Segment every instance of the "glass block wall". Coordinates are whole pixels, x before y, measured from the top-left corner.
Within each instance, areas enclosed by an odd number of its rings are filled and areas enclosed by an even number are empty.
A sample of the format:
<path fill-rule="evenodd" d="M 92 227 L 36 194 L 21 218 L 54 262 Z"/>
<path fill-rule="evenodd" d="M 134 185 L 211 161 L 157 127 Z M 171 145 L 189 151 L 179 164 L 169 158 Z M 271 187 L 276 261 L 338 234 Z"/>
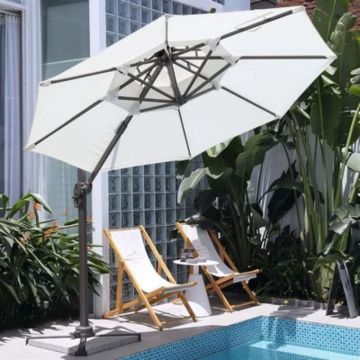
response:
<path fill-rule="evenodd" d="M 107 46 L 108 46 L 156 19 L 165 13 L 182 15 L 183 14 L 197 14 L 206 12 L 198 8 L 189 6 L 173 0 L 106 0 L 106 24 Z"/>
<path fill-rule="evenodd" d="M 173 260 L 178 258 L 179 248 L 183 247 L 182 243 L 175 239 L 171 239 L 170 232 L 174 227 L 175 221 L 190 216 L 194 213 L 193 204 L 194 193 L 188 197 L 184 204 L 177 204 L 177 188 L 178 184 L 175 175 L 175 162 L 164 163 L 137 167 L 109 172 L 109 228 L 125 228 L 140 225 L 144 225 L 177 281 L 182 282 L 186 281 L 185 267 L 173 265 Z M 171 0 L 106 0 L 106 37 L 108 46 L 140 28 L 165 13 L 176 14 L 197 14 L 205 11 Z M 134 297 L 134 290 L 129 282 L 125 280 L 123 292 L 125 301 Z M 111 280 L 111 299 L 114 304 L 116 287 L 116 275 Z M 193 167 L 201 167 L 201 159 L 193 160 Z M 114 254 L 110 253 L 111 264 L 115 266 Z M 198 188 L 203 188 L 207 185 L 203 183 Z"/>

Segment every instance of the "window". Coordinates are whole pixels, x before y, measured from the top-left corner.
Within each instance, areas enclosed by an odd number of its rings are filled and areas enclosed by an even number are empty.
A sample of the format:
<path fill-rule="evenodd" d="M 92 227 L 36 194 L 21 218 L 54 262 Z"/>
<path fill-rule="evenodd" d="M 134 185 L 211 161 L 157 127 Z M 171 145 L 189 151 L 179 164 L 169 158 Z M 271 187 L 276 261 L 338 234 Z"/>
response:
<path fill-rule="evenodd" d="M 20 26 L 20 16 L 15 13 L 2 13 L 0 12 L 0 193 L 5 193 L 10 197 L 10 201 L 13 202 L 21 195 L 22 140 L 21 121 L 21 98 L 20 93 L 21 69 Z"/>
<path fill-rule="evenodd" d="M 42 75 L 43 79 L 59 74 L 89 56 L 89 4 L 88 0 L 42 0 L 41 16 L 42 22 L 42 40 L 43 70 Z M 77 182 L 77 172 L 75 168 L 67 164 L 49 157 L 44 157 L 44 195 L 54 212 L 54 216 L 62 223 L 77 216 L 76 210 L 73 205 L 73 201 L 72 197 L 74 184 Z M 112 25 L 117 27 L 116 23 Z"/>

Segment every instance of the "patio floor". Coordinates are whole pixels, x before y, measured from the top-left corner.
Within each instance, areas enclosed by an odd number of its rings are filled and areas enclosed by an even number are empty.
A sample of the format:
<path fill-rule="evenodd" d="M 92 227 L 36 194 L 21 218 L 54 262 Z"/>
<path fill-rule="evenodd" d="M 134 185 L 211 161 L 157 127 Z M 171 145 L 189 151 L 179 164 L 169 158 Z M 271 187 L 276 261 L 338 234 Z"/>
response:
<path fill-rule="evenodd" d="M 209 317 L 201 318 L 195 323 L 188 319 L 181 320 L 170 323 L 161 333 L 153 328 L 148 315 L 143 311 L 136 314 L 129 313 L 117 318 L 109 320 L 99 319 L 92 319 L 91 322 L 96 331 L 108 332 L 116 330 L 122 330 L 142 332 L 142 341 L 88 356 L 87 359 L 115 360 L 127 355 L 141 351 L 216 328 L 225 326 L 262 315 L 269 316 L 277 316 L 294 318 L 313 322 L 360 328 L 360 317 L 353 319 L 347 319 L 341 316 L 325 316 L 325 311 L 308 308 L 299 308 L 266 304 L 255 306 L 229 313 L 214 304 L 213 315 Z M 25 345 L 25 337 L 31 335 L 56 335 L 67 334 L 75 329 L 76 323 L 67 323 L 55 322 L 33 329 L 22 329 L 0 333 L 0 349 L 1 359 L 22 360 L 36 360 L 75 359 L 75 357 L 48 350 Z M 172 318 L 183 311 L 182 305 L 167 303 L 155 307 L 161 318 Z"/>

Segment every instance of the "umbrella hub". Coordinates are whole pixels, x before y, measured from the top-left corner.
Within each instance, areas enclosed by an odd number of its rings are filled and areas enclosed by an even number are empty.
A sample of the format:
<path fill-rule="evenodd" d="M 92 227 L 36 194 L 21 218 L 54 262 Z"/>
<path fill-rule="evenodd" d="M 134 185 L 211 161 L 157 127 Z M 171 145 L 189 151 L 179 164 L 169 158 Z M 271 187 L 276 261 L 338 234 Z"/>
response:
<path fill-rule="evenodd" d="M 201 43 L 195 46 L 175 47 L 169 46 L 158 51 L 150 57 L 129 65 L 128 70 L 123 72 L 119 70 L 121 74 L 115 84 L 117 91 L 116 104 L 132 113 L 145 112 L 171 107 L 180 107 L 195 98 L 218 88 L 217 84 L 226 71 L 233 63 L 229 63 L 230 55 L 227 51 L 217 44 L 213 46 Z"/>

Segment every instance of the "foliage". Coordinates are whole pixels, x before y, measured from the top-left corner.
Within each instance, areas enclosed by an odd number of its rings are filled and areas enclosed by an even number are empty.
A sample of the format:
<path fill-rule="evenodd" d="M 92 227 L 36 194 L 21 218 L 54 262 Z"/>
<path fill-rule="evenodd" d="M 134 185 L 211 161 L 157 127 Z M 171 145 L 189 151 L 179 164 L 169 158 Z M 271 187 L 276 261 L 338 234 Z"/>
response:
<path fill-rule="evenodd" d="M 204 169 L 189 175 L 188 180 L 206 176 L 211 190 L 201 200 L 203 215 L 210 213 L 219 222 L 225 233 L 223 240 L 232 246 L 234 256 L 243 268 L 254 264 L 267 269 L 262 278 L 262 289 L 266 292 L 277 292 L 286 296 L 295 296 L 325 300 L 332 277 L 335 261 L 340 258 L 352 258 L 348 251 L 350 227 L 359 221 L 360 183 L 358 175 L 360 168 L 360 154 L 352 153 L 352 146 L 360 135 L 360 35 L 352 29 L 356 18 L 348 11 L 350 0 L 318 0 L 312 19 L 320 34 L 338 57 L 303 94 L 284 118 L 277 122 L 255 130 L 255 135 L 243 144 L 240 137 L 219 146 L 203 154 Z M 288 160 L 288 168 L 266 191 L 273 194 L 268 205 L 268 218 L 264 220 L 258 205 L 262 198 L 254 199 L 248 183 L 253 169 L 260 164 L 260 178 L 267 175 L 262 173 L 262 165 L 266 151 L 276 145 L 283 150 Z M 295 205 L 297 234 L 280 228 L 279 221 Z M 344 192 L 343 184 L 347 174 L 347 169 L 356 173 L 355 180 L 350 189 L 350 195 Z M 211 203 L 216 198 L 218 202 L 217 210 Z M 290 260 L 282 247 L 293 255 Z M 296 162 L 290 161 L 294 151 L 296 155 Z M 259 238 L 259 226 L 265 229 Z M 260 249 L 260 257 L 251 256 Z"/>
<path fill-rule="evenodd" d="M 201 169 L 197 169 L 188 176 L 184 177 L 180 186 L 179 199 L 181 201 L 186 193 L 193 189 L 202 178 L 206 176 L 212 192 L 206 192 L 206 196 L 202 193 L 197 205 L 198 210 L 202 215 L 209 214 L 210 208 L 212 211 L 212 221 L 221 219 L 221 224 L 217 224 L 224 229 L 228 243 L 233 249 L 234 259 L 240 269 L 247 269 L 250 264 L 250 248 L 249 239 L 253 222 L 253 216 L 254 210 L 248 200 L 249 198 L 248 184 L 253 168 L 257 165 L 263 162 L 266 151 L 276 145 L 276 140 L 269 134 L 261 132 L 256 134 L 243 144 L 241 137 L 236 137 L 231 141 L 220 144 L 204 153 L 202 155 L 205 168 Z M 211 204 L 217 198 L 219 198 L 221 211 L 217 211 Z M 185 170 L 182 163 L 178 168 L 178 173 Z"/>
<path fill-rule="evenodd" d="M 311 270 L 313 266 L 313 260 L 307 256 L 303 243 L 299 237 L 287 226 L 274 241 L 268 242 L 267 246 L 264 250 L 261 245 L 257 246 L 254 252 L 253 264 L 262 269 L 257 284 L 259 295 L 264 294 L 279 297 L 288 297 L 302 299 L 311 299 L 314 295 L 314 290 L 313 286 L 314 280 L 312 276 Z"/>
<path fill-rule="evenodd" d="M 78 301 L 79 265 L 79 244 L 77 235 L 68 231 L 77 226 L 77 221 L 73 221 L 62 226 L 53 221 L 40 221 L 41 210 L 51 214 L 51 210 L 47 203 L 37 194 L 29 193 L 19 199 L 12 207 L 8 207 L 8 196 L 0 195 L 1 208 L 0 229 L 0 328 L 17 324 L 24 324 L 50 316 L 68 315 L 76 310 Z M 95 292 L 98 284 L 97 275 L 109 272 L 108 267 L 98 255 L 89 249 L 88 257 L 89 271 L 89 287 Z"/>
<path fill-rule="evenodd" d="M 347 249 L 348 232 L 333 232 L 336 221 L 335 216 L 341 212 L 340 208 L 351 202 L 352 194 L 347 201 L 343 188 L 346 165 L 350 153 L 351 145 L 359 138 L 360 132 L 359 100 L 354 94 L 357 81 L 355 69 L 360 66 L 360 41 L 356 33 L 352 30 L 355 20 L 355 16 L 347 12 L 349 2 L 345 0 L 341 1 L 319 1 L 313 16 L 313 20 L 320 33 L 337 56 L 336 60 L 313 84 L 303 95 L 285 118 L 289 135 L 295 146 L 301 182 L 303 187 L 302 196 L 305 209 L 304 215 L 305 219 L 302 231 L 302 236 L 306 250 L 310 256 L 322 260 L 314 263 L 313 273 L 316 279 L 316 298 L 322 301 L 326 298 L 333 272 L 334 258 Z M 349 163 L 350 167 L 355 167 L 356 156 Z"/>

